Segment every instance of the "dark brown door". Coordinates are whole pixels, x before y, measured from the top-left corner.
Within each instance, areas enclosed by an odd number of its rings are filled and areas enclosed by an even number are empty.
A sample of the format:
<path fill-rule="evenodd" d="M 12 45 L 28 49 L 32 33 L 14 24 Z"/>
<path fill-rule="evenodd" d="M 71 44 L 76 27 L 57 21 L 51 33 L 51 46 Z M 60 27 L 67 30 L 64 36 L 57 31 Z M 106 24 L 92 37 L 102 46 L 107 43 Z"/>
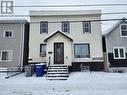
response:
<path fill-rule="evenodd" d="M 54 64 L 64 64 L 64 44 L 62 43 L 54 43 Z"/>

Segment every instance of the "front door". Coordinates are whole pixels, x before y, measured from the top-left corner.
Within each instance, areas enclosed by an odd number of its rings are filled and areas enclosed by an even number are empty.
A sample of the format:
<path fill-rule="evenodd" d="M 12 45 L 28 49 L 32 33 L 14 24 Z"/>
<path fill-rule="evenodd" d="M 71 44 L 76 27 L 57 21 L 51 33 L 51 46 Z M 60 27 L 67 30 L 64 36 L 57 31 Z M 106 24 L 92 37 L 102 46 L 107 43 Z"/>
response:
<path fill-rule="evenodd" d="M 54 64 L 64 64 L 64 43 L 54 43 Z"/>

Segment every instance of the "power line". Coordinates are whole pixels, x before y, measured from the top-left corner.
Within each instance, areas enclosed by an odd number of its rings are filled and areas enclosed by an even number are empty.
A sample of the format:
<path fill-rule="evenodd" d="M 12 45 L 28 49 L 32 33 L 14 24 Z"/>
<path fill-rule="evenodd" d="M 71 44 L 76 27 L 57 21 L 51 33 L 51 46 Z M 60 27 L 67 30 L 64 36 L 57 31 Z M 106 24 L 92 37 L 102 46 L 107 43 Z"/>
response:
<path fill-rule="evenodd" d="M 113 12 L 111 13 L 102 13 L 102 15 L 106 15 L 115 14 L 127 14 L 127 12 Z"/>
<path fill-rule="evenodd" d="M 22 5 L 16 6 L 12 6 L 15 7 L 81 7 L 94 6 L 127 6 L 126 2 L 125 4 L 91 4 L 87 5 L 83 4 L 77 5 L 23 5 L 21 6 Z"/>
<path fill-rule="evenodd" d="M 0 17 L 30 17 L 30 15 L 16 14 L 18 15 L 2 15 L 4 14 L 0 15 Z M 102 15 L 108 15 L 121 14 L 127 14 L 127 12 L 110 12 L 112 13 L 108 12 L 110 13 L 106 12 L 108 13 L 104 12 L 106 13 L 102 13 Z"/>
<path fill-rule="evenodd" d="M 105 19 L 99 20 L 101 19 L 89 20 L 84 20 L 84 21 L 97 22 L 112 21 L 116 21 L 123 20 L 127 20 L 126 18 L 122 19 Z M 71 23 L 84 22 L 82 21 L 68 21 Z M 52 22 L 49 21 L 48 23 L 62 23 L 62 21 Z M 29 22 L 32 23 L 40 23 L 42 21 L 38 22 Z"/>
<path fill-rule="evenodd" d="M 77 21 L 73 20 L 73 21 L 66 20 L 70 23 L 77 23 L 86 21 L 93 22 L 101 22 L 114 21 L 118 21 L 122 20 L 125 21 L 126 20 L 127 22 L 127 18 L 118 19 L 114 18 L 115 19 L 100 19 L 88 20 L 80 20 L 82 21 L 76 20 Z M 32 24 L 40 23 L 41 21 L 42 20 L 36 22 L 35 20 L 35 22 L 31 21 L 28 22 Z M 62 21 L 50 22 L 49 20 L 48 23 L 62 23 Z"/>

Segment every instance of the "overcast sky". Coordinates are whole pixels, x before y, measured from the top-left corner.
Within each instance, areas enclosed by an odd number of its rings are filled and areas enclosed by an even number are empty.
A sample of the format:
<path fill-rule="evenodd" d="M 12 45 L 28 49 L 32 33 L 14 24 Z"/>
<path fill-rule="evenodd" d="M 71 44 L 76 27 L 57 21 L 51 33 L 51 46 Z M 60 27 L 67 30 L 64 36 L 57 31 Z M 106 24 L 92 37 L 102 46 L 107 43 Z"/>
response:
<path fill-rule="evenodd" d="M 31 5 L 35 6 L 40 5 L 44 6 L 42 5 L 76 5 L 83 4 L 81 5 L 85 4 L 83 5 L 99 4 L 127 4 L 127 0 L 14 0 L 14 5 L 16 6 Z M 127 12 L 127 5 L 125 6 L 102 6 L 94 7 L 96 6 L 92 7 L 94 6 L 74 7 L 69 7 L 65 8 L 64 6 L 64 8 L 60 7 L 50 8 L 52 7 L 47 7 L 43 8 L 45 7 L 35 8 L 25 8 L 21 7 L 17 8 L 14 9 L 14 14 L 24 14 L 28 15 L 29 14 L 29 10 L 93 10 L 98 9 L 102 10 L 102 13 L 109 12 L 107 13 L 114 12 Z M 113 15 L 102 15 L 102 19 L 122 18 L 125 17 L 127 18 L 127 14 L 115 14 Z M 111 28 L 113 25 L 114 23 L 115 25 L 116 21 L 114 22 L 115 21 L 111 21 L 109 22 L 102 22 L 102 31 L 105 31 Z"/>

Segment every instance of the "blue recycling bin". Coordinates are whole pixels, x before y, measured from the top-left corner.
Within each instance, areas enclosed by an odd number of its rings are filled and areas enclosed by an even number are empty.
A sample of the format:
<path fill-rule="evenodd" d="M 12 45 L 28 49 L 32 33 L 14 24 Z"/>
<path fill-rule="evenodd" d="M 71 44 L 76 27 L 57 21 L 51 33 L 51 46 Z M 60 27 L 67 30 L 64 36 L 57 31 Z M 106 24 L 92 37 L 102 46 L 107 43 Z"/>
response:
<path fill-rule="evenodd" d="M 42 77 L 44 75 L 45 71 L 45 67 L 46 65 L 42 63 L 41 64 L 37 64 L 35 65 L 36 67 L 36 77 Z"/>

